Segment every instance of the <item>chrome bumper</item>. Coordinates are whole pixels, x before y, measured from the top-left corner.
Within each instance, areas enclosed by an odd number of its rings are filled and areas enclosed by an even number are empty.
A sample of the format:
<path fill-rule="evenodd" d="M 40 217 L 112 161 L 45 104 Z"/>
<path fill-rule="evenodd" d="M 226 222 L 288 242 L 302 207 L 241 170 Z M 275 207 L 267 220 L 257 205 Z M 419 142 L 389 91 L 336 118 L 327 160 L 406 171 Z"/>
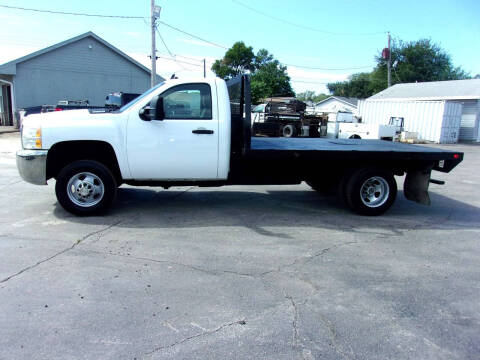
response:
<path fill-rule="evenodd" d="M 38 185 L 46 185 L 46 162 L 48 150 L 19 150 L 16 154 L 16 160 L 17 168 L 22 178 L 27 182 Z"/>

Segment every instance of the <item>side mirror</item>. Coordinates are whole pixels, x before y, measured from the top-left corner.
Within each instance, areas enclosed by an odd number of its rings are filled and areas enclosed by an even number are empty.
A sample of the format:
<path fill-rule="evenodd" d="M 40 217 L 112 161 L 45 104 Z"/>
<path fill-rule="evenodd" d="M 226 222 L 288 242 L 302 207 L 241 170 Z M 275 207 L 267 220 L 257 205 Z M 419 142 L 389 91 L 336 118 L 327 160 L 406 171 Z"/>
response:
<path fill-rule="evenodd" d="M 164 111 L 164 106 L 163 97 L 159 96 L 158 99 L 153 99 L 152 101 L 156 100 L 155 109 L 155 117 L 154 115 L 155 120 L 164 120 L 165 116 Z"/>
<path fill-rule="evenodd" d="M 145 106 L 139 110 L 139 116 L 142 120 L 147 121 L 152 121 L 151 110 L 150 106 Z"/>
<path fill-rule="evenodd" d="M 155 97 L 150 101 L 149 105 L 142 107 L 139 112 L 139 117 L 143 120 L 145 121 L 160 120 L 160 121 L 164 119 L 163 102 L 163 98 L 161 97 Z"/>

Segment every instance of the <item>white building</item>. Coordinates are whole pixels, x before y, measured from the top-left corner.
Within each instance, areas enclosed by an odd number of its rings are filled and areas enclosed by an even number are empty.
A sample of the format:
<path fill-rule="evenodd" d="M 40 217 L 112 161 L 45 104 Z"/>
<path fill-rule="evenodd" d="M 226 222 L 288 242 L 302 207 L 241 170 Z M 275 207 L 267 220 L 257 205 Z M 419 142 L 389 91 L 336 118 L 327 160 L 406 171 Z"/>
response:
<path fill-rule="evenodd" d="M 344 113 L 355 114 L 357 111 L 358 98 L 349 98 L 336 96 L 332 96 L 319 102 L 315 106 L 315 114 L 328 114 L 328 121 L 336 121 L 337 115 L 339 113 Z"/>
<path fill-rule="evenodd" d="M 358 112 L 364 123 L 383 124 L 388 124 L 390 117 L 403 117 L 405 131 L 417 132 L 420 139 L 439 143 L 454 143 L 458 141 L 480 141 L 480 79 L 473 79 L 469 80 L 461 80 L 415 83 L 397 84 L 365 100 L 359 101 Z"/>
<path fill-rule="evenodd" d="M 150 70 L 92 32 L 88 32 L 1 65 L 0 66 L 0 125 L 14 125 L 15 114 L 22 108 L 40 107 L 44 105 L 55 105 L 62 100 L 89 100 L 89 105 L 104 106 L 106 95 L 112 92 L 141 93 L 150 88 Z M 157 81 L 164 80 L 159 75 Z"/>

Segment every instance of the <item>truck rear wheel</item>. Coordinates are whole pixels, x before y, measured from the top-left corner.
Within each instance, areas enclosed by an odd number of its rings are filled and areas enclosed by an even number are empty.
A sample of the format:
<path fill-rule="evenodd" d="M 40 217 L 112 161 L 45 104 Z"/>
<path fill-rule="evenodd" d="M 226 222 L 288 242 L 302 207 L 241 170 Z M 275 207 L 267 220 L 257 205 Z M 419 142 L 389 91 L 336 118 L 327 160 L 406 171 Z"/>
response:
<path fill-rule="evenodd" d="M 282 132 L 283 137 L 294 137 L 296 134 L 295 128 L 293 125 L 289 124 L 288 124 L 283 127 Z"/>
<path fill-rule="evenodd" d="M 57 177 L 55 189 L 57 198 L 59 202 L 65 210 L 76 215 L 89 215 L 101 213 L 109 207 L 115 198 L 116 194 L 117 184 L 115 178 L 109 169 L 99 162 L 88 160 L 82 160 L 71 163 L 62 169 Z"/>
<path fill-rule="evenodd" d="M 382 169 L 372 168 L 365 168 L 357 171 L 352 174 L 343 182 L 342 196 L 348 207 L 355 212 L 362 215 L 372 216 L 381 215 L 391 207 L 396 198 L 397 192 L 397 185 L 393 175 L 390 171 Z"/>

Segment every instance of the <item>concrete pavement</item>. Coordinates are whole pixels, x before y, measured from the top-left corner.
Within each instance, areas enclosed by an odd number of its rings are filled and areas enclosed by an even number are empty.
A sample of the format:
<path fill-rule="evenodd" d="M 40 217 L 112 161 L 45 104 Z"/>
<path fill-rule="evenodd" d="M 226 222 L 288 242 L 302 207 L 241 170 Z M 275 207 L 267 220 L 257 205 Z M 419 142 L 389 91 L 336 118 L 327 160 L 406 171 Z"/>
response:
<path fill-rule="evenodd" d="M 0 333 L 0 359 L 226 359 L 476 359 L 480 353 L 480 273 L 479 260 L 480 196 L 480 147 L 473 145 L 446 146 L 466 153 L 464 162 L 450 174 L 436 174 L 435 178 L 447 180 L 446 186 L 431 185 L 432 206 L 425 207 L 406 201 L 401 193 L 392 209 L 382 217 L 368 218 L 354 215 L 337 203 L 336 198 L 319 196 L 305 185 L 169 189 L 120 187 L 116 205 L 108 215 L 101 217 L 77 218 L 67 213 L 56 203 L 53 180 L 46 186 L 34 186 L 22 182 L 15 169 L 14 152 L 19 145 L 18 133 L 0 136 Z"/>

